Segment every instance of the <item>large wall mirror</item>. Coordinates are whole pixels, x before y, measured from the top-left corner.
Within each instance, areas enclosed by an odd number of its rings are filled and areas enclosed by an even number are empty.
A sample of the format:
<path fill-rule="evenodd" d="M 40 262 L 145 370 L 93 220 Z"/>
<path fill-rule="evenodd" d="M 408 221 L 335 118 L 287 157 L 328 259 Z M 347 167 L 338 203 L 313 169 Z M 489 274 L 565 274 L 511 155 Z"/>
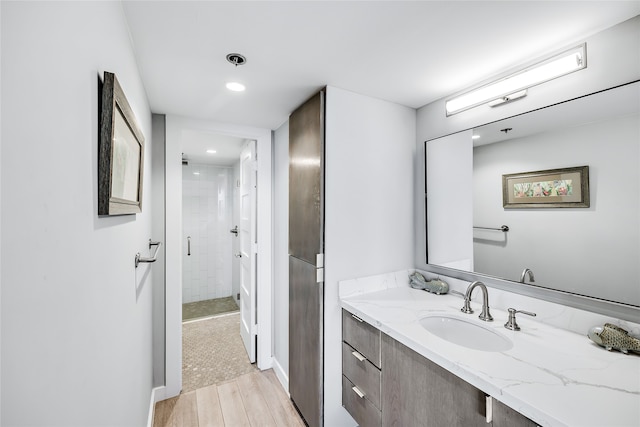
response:
<path fill-rule="evenodd" d="M 478 277 L 496 278 L 507 289 L 544 289 L 616 305 L 633 311 L 640 306 L 640 82 L 634 82 L 426 142 L 427 262 L 439 272 L 466 272 Z M 560 203 L 534 207 L 506 208 L 503 204 L 503 175 L 588 166 L 589 207 L 563 207 Z M 530 187 L 518 189 L 538 199 L 581 190 L 574 177 L 565 182 L 559 177 L 546 177 L 530 180 Z"/>

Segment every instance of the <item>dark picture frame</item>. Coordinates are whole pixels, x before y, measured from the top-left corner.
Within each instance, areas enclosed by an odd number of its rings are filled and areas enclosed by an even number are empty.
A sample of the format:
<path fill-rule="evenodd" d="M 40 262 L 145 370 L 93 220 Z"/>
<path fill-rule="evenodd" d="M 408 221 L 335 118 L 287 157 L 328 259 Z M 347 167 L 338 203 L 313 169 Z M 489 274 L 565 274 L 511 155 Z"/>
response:
<path fill-rule="evenodd" d="M 114 73 L 104 72 L 101 97 L 100 112 L 100 127 L 98 157 L 98 215 L 117 215 L 134 214 L 142 212 L 144 150 L 145 140 L 136 119 L 123 91 Z"/>
<path fill-rule="evenodd" d="M 502 176 L 503 196 L 503 207 L 507 209 L 528 208 L 590 208 L 589 181 L 589 166 L 584 166 L 546 170 L 522 173 L 506 174 Z"/>

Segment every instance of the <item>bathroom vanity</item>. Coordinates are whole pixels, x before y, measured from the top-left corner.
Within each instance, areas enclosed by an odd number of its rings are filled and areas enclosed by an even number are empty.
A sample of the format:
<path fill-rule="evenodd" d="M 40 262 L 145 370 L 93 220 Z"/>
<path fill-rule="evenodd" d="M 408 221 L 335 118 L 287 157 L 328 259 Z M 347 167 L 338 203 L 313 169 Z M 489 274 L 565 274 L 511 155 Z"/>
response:
<path fill-rule="evenodd" d="M 503 327 L 508 317 L 506 309 L 492 305 L 493 322 L 479 321 L 480 304 L 475 297 L 472 302 L 475 314 L 460 313 L 464 298 L 454 293 L 439 296 L 408 287 L 408 270 L 391 274 L 340 282 L 343 328 L 343 405 L 360 425 L 507 426 L 640 426 L 640 355 L 608 352 L 589 341 L 586 336 L 524 317 L 518 317 L 521 331 L 510 331 Z M 436 329 L 441 320 L 454 331 L 449 335 Z M 489 301 L 492 295 L 503 302 L 497 290 L 489 289 Z M 460 323 L 469 331 L 456 331 L 455 323 Z"/>
<path fill-rule="evenodd" d="M 360 426 L 400 425 L 404 426 L 419 425 L 448 426 L 484 426 L 488 424 L 498 427 L 536 426 L 536 424 L 522 415 L 488 396 L 478 389 L 392 338 L 376 329 L 355 315 L 343 309 L 343 404 Z M 382 366 L 384 366 L 384 382 L 382 378 Z"/>

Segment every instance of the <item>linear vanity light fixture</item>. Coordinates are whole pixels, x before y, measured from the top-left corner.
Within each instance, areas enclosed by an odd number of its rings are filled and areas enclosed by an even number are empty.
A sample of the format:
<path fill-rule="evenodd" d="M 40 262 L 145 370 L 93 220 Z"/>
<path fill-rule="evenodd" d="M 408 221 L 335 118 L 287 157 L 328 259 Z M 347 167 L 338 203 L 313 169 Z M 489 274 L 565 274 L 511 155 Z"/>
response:
<path fill-rule="evenodd" d="M 487 103 L 492 107 L 527 96 L 527 89 L 537 85 L 585 68 L 587 64 L 586 59 L 586 42 L 574 48 L 565 51 L 508 76 L 448 100 L 445 104 L 447 116 Z"/>

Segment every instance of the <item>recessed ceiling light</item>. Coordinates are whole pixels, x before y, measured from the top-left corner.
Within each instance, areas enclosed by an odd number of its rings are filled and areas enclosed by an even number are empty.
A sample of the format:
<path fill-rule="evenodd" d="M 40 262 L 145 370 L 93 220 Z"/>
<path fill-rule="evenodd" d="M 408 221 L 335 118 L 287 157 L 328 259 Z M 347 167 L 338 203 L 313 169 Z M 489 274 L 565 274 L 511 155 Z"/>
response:
<path fill-rule="evenodd" d="M 479 139 L 480 137 L 480 135 L 474 135 L 473 134 L 472 139 L 476 140 L 474 139 Z"/>
<path fill-rule="evenodd" d="M 193 172 L 194 175 L 200 175 L 200 172 L 196 171 L 197 172 Z"/>
<path fill-rule="evenodd" d="M 246 87 L 242 84 L 237 82 L 230 82 L 226 84 L 227 89 L 228 89 L 235 92 L 240 92 L 245 91 Z"/>
<path fill-rule="evenodd" d="M 217 153 L 217 151 L 213 149 L 209 149 L 205 151 L 209 154 L 213 154 Z"/>

